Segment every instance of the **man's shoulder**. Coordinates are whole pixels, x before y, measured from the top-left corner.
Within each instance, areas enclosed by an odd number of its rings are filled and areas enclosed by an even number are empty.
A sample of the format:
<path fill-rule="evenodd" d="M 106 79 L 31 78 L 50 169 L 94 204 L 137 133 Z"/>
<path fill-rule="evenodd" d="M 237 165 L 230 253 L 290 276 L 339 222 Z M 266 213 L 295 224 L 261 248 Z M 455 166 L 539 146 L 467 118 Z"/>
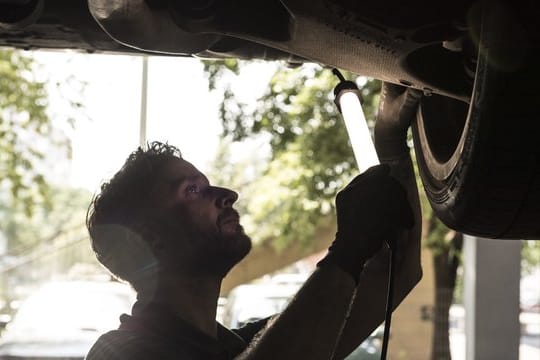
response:
<path fill-rule="evenodd" d="M 86 357 L 86 360 L 121 360 L 130 359 L 134 360 L 141 359 L 149 359 L 151 355 L 155 355 L 159 349 L 156 345 L 156 340 L 130 331 L 114 330 L 101 335 L 92 347 Z"/>

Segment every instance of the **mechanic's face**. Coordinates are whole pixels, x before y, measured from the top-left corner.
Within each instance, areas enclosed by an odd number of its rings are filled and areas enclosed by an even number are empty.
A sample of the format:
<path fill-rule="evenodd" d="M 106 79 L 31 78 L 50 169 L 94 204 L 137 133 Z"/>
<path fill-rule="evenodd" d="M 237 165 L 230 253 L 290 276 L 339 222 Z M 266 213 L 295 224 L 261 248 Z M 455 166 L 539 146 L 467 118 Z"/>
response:
<path fill-rule="evenodd" d="M 167 164 L 158 181 L 156 199 L 159 203 L 158 207 L 163 216 L 158 222 L 162 228 L 160 232 L 166 234 L 159 257 L 164 267 L 176 270 L 180 269 L 191 273 L 216 275 L 223 276 L 239 261 L 248 253 L 251 247 L 251 242 L 239 222 L 239 215 L 232 207 L 239 196 L 234 191 L 224 188 L 211 186 L 206 176 L 188 162 L 182 159 L 174 159 Z"/>

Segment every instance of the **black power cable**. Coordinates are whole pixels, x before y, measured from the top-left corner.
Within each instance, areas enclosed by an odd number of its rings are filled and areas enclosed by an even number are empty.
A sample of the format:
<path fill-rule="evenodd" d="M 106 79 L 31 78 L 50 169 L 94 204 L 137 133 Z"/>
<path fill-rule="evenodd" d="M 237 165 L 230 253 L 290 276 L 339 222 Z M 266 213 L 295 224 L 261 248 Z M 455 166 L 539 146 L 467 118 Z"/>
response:
<path fill-rule="evenodd" d="M 390 259 L 387 297 L 387 301 L 385 315 L 385 321 L 383 339 L 381 353 L 381 360 L 386 360 L 389 341 L 390 330 L 391 326 L 391 321 L 393 306 L 394 282 L 394 273 L 396 262 L 397 241 L 393 241 L 393 244 L 389 244 Z"/>

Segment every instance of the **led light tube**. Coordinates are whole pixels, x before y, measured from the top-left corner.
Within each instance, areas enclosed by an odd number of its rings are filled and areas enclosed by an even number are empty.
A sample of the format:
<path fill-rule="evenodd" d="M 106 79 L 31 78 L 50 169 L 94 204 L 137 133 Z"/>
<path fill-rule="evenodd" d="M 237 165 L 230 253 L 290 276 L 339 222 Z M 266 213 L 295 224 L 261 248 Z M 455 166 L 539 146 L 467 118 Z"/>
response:
<path fill-rule="evenodd" d="M 362 173 L 371 167 L 380 164 L 375 148 L 359 98 L 353 91 L 345 91 L 340 95 L 339 100 L 341 111 L 346 127 L 353 150 L 357 165 L 360 173 Z"/>

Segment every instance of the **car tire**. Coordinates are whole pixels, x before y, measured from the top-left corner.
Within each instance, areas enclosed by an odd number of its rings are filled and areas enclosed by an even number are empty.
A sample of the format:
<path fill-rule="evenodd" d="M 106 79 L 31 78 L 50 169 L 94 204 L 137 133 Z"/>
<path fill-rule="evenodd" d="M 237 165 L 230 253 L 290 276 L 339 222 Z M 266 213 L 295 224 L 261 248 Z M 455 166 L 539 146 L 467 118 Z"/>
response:
<path fill-rule="evenodd" d="M 487 2 L 482 11 L 482 25 L 478 32 L 478 52 L 473 90 L 469 103 L 438 95 L 426 96 L 422 98 L 412 130 L 418 167 L 426 194 L 435 213 L 450 228 L 473 235 L 492 238 L 519 239 L 540 239 L 540 65 L 539 38 L 533 16 L 523 8 L 517 11 L 506 4 Z"/>

